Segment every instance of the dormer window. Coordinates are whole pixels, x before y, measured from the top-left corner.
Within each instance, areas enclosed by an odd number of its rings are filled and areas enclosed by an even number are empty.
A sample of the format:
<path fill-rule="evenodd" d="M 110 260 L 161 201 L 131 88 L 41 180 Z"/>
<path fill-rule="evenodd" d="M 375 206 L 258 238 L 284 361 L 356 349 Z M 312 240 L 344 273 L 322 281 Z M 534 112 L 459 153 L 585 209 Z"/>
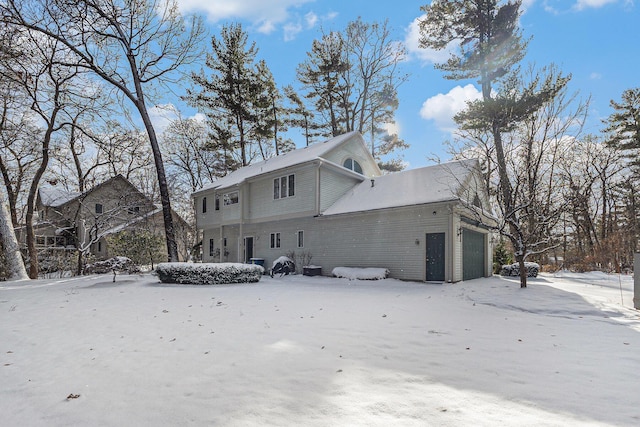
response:
<path fill-rule="evenodd" d="M 343 166 L 344 167 L 357 173 L 362 174 L 363 174 L 363 170 L 360 164 L 355 160 L 351 158 L 349 158 L 344 161 Z"/>

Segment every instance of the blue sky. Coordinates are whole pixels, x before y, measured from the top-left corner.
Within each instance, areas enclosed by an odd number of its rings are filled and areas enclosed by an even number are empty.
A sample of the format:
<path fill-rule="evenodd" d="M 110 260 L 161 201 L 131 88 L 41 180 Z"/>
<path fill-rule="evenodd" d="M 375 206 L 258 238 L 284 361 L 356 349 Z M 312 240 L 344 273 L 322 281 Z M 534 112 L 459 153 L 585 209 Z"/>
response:
<path fill-rule="evenodd" d="M 295 67 L 304 60 L 313 40 L 321 36 L 321 30 L 342 30 L 348 22 L 360 17 L 367 22 L 388 20 L 395 39 L 405 44 L 409 54 L 401 69 L 410 77 L 399 89 L 400 105 L 396 116 L 400 137 L 412 146 L 401 155 L 411 168 L 432 164 L 430 157 L 439 156 L 447 160 L 441 144 L 451 138 L 452 116 L 464 105 L 464 101 L 479 95 L 476 81 L 453 81 L 444 79 L 441 73 L 433 68 L 433 61 L 442 60 L 442 52 L 429 52 L 418 48 L 416 20 L 421 16 L 420 6 L 427 2 L 405 0 L 393 2 L 370 0 L 206 0 L 177 0 L 183 12 L 203 14 L 211 35 L 217 35 L 222 23 L 240 22 L 259 49 L 258 58 L 266 60 L 279 86 L 295 84 Z M 520 23 L 526 37 L 532 37 L 522 65 L 533 64 L 539 67 L 554 63 L 565 73 L 571 73 L 573 77 L 569 87 L 572 92 L 578 91 L 582 98 L 592 97 L 586 132 L 596 134 L 602 129 L 601 120 L 611 114 L 610 99 L 619 100 L 624 90 L 640 86 L 640 12 L 632 0 L 523 0 L 524 10 Z M 174 99 L 166 99 L 188 115 L 193 113 Z"/>

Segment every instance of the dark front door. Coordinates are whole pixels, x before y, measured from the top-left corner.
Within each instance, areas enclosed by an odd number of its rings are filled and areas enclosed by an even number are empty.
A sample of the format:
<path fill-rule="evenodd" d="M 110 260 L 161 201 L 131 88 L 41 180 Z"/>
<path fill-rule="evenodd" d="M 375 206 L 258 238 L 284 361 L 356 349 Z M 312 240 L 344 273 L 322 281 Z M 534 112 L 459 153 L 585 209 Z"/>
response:
<path fill-rule="evenodd" d="M 426 281 L 445 281 L 445 233 L 428 233 L 426 236 Z"/>
<path fill-rule="evenodd" d="M 254 242 L 253 237 L 245 237 L 244 241 L 245 245 L 245 253 L 244 262 L 247 263 L 254 257 Z"/>

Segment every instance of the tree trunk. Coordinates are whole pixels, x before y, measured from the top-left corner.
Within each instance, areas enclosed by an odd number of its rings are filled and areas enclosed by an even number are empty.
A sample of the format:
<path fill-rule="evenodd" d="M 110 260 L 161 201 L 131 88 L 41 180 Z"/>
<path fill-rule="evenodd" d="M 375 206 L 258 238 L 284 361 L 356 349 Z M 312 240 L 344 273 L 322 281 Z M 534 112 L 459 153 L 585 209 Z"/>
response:
<path fill-rule="evenodd" d="M 14 228 L 9 213 L 6 208 L 4 201 L 0 193 L 0 238 L 4 249 L 8 272 L 7 280 L 28 280 L 29 277 L 26 271 L 22 257 L 19 249 L 19 245 L 16 238 Z"/>
<path fill-rule="evenodd" d="M 513 202 L 512 188 L 508 175 L 505 156 L 501 136 L 501 132 L 498 124 L 493 124 L 492 131 L 496 153 L 497 163 L 499 178 L 499 186 L 502 197 L 502 203 L 505 217 L 505 221 L 509 229 L 508 236 L 512 244 L 515 251 L 515 257 L 519 264 L 520 268 L 520 284 L 521 288 L 527 288 L 527 273 L 524 265 L 525 251 L 522 234 Z"/>
<path fill-rule="evenodd" d="M 145 104 L 143 99 L 139 99 L 136 104 L 146 129 L 152 149 L 154 161 L 156 169 L 161 200 L 162 207 L 168 257 L 168 262 L 178 262 L 178 257 L 177 244 L 175 237 L 175 232 L 174 227 L 168 187 L 162 156 L 155 131 L 152 124 Z"/>

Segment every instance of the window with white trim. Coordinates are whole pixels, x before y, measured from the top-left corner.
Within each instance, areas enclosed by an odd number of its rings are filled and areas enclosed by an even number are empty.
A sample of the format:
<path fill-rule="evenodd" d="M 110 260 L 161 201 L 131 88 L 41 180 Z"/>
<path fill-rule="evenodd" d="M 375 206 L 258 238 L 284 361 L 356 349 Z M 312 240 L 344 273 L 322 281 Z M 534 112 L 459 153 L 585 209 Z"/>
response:
<path fill-rule="evenodd" d="M 297 240 L 297 247 L 299 248 L 303 248 L 304 246 L 304 232 L 303 230 L 299 230 L 296 234 Z"/>
<path fill-rule="evenodd" d="M 295 194 L 295 175 L 291 174 L 286 176 L 275 178 L 273 182 L 273 191 L 274 199 L 280 199 L 289 197 L 293 197 Z"/>
<path fill-rule="evenodd" d="M 279 231 L 275 233 L 271 233 L 270 236 L 270 248 L 274 249 L 276 248 L 280 248 L 281 244 L 280 235 Z"/>
<path fill-rule="evenodd" d="M 226 207 L 227 206 L 240 203 L 239 202 L 239 195 L 238 191 L 237 191 L 229 193 L 223 195 L 223 203 Z"/>
<path fill-rule="evenodd" d="M 209 239 L 209 254 L 210 256 L 214 256 L 215 251 L 214 244 L 214 239 Z"/>
<path fill-rule="evenodd" d="M 207 211 L 207 198 L 205 197 L 203 197 L 202 202 L 202 213 L 206 213 Z"/>

